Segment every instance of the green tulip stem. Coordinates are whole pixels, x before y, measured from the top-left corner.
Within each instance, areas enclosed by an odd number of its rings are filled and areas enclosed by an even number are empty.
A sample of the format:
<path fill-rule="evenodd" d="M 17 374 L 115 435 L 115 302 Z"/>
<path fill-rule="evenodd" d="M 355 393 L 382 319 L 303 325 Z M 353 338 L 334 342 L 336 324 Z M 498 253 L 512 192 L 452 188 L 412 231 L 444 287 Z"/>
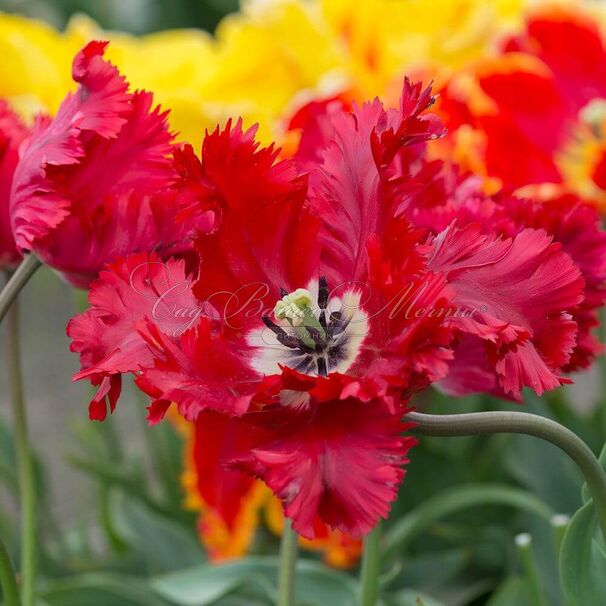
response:
<path fill-rule="evenodd" d="M 24 606 L 35 606 L 35 584 L 37 551 L 36 532 L 36 495 L 35 478 L 31 448 L 29 444 L 21 362 L 19 335 L 19 317 L 17 300 L 8 309 L 6 332 L 6 357 L 10 395 L 12 404 L 16 456 L 21 514 L 21 564 L 20 569 L 21 575 L 22 599 Z"/>
<path fill-rule="evenodd" d="M 5 318 L 13 302 L 19 293 L 29 280 L 41 264 L 38 258 L 32 254 L 27 254 L 14 273 L 10 277 L 4 287 L 0 292 L 0 323 Z"/>
<path fill-rule="evenodd" d="M 537 415 L 519 412 L 506 411 L 484 412 L 447 415 L 436 415 L 414 412 L 406 415 L 406 419 L 416 424 L 415 431 L 423 435 L 447 437 L 465 436 L 485 434 L 508 433 L 525 434 L 540 438 L 553 444 L 565 452 L 575 463 L 584 477 L 592 497 L 602 533 L 606 538 L 606 475 L 598 460 L 589 447 L 574 432 L 554 421 Z"/>
<path fill-rule="evenodd" d="M 4 543 L 0 539 L 0 582 L 3 594 L 5 606 L 21 606 L 16 580 L 16 576 L 12 561 Z"/>
<path fill-rule="evenodd" d="M 376 526 L 364 539 L 364 546 L 363 557 L 361 567 L 360 590 L 360 606 L 375 606 L 378 597 L 381 554 L 381 526 L 380 521 Z"/>
<path fill-rule="evenodd" d="M 516 536 L 515 541 L 527 582 L 533 597 L 533 604 L 536 606 L 546 606 L 546 603 L 541 586 L 539 574 L 536 563 L 532 537 L 527 533 L 523 533 Z"/>
<path fill-rule="evenodd" d="M 281 542 L 280 553 L 280 559 L 278 581 L 278 593 L 277 606 L 295 606 L 295 595 L 296 565 L 298 553 L 298 535 L 292 527 L 290 519 L 285 519 Z"/>

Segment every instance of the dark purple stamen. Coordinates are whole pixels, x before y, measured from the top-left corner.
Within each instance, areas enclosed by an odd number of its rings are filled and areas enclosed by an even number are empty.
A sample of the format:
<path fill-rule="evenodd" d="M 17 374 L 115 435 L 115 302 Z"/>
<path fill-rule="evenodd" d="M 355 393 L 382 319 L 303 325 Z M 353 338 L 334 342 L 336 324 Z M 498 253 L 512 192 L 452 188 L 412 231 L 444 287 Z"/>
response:
<path fill-rule="evenodd" d="M 341 312 L 329 312 L 328 307 L 330 290 L 326 279 L 323 275 L 319 280 L 318 297 L 317 302 L 319 310 L 318 319 L 323 331 L 313 326 L 302 326 L 315 345 L 310 346 L 309 339 L 305 340 L 298 336 L 286 332 L 283 328 L 272 321 L 269 316 L 263 316 L 263 322 L 276 336 L 279 343 L 291 349 L 297 350 L 306 355 L 294 369 L 303 372 L 315 363 L 319 376 L 327 376 L 330 368 L 336 366 L 343 356 L 343 344 L 335 342 L 335 338 L 342 334 L 346 329 L 350 319 L 344 319 Z M 282 298 L 289 293 L 281 287 L 280 292 Z"/>
<path fill-rule="evenodd" d="M 321 376 L 327 376 L 328 372 L 327 371 L 326 359 L 324 357 L 321 357 L 317 358 L 317 367 L 318 375 Z"/>
<path fill-rule="evenodd" d="M 273 331 L 277 338 L 278 342 L 287 347 L 292 349 L 296 349 L 300 348 L 300 342 L 298 338 L 294 336 L 287 334 L 281 327 L 277 325 L 267 316 L 263 316 L 262 319 L 264 323 L 269 329 Z"/>
<path fill-rule="evenodd" d="M 319 280 L 318 303 L 319 309 L 323 310 L 327 308 L 329 296 L 329 290 L 326 278 L 323 275 Z"/>

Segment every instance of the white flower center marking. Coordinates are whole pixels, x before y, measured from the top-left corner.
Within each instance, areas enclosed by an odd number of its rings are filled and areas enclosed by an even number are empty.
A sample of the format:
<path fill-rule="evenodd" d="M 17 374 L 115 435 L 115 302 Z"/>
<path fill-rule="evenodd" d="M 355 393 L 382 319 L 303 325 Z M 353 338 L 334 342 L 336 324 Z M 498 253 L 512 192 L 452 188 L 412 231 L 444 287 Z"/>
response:
<path fill-rule="evenodd" d="M 257 349 L 252 362 L 253 367 L 263 375 L 280 374 L 280 366 L 287 366 L 304 374 L 313 375 L 326 375 L 331 372 L 347 372 L 358 356 L 362 344 L 368 333 L 368 316 L 360 307 L 361 294 L 354 290 L 346 291 L 340 296 L 331 298 L 326 281 L 322 277 L 319 282 L 312 282 L 307 289 L 300 288 L 291 293 L 286 293 L 277 303 L 274 309 L 275 322 L 267 316 L 263 318 L 266 327 L 253 330 L 248 334 L 247 341 Z"/>

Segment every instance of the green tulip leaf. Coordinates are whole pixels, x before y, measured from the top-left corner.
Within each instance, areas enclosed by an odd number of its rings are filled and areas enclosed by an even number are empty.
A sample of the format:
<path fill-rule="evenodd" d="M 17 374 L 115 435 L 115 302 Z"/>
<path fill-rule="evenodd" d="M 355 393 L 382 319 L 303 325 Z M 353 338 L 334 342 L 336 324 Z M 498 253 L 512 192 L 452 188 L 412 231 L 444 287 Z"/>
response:
<path fill-rule="evenodd" d="M 152 580 L 152 586 L 158 595 L 179 606 L 207 606 L 223 603 L 223 599 L 237 592 L 243 592 L 255 595 L 263 594 L 269 603 L 274 600 L 278 566 L 278 559 L 273 557 L 250 557 L 239 561 L 222 565 L 205 565 L 159 576 Z M 344 573 L 330 569 L 318 562 L 307 560 L 299 560 L 297 567 L 297 603 L 306 606 L 324 606 L 328 604 L 337 604 L 347 606 L 355 604 L 357 586 L 354 578 Z"/>
<path fill-rule="evenodd" d="M 386 606 L 446 606 L 443 602 L 437 600 L 417 591 L 409 589 L 390 596 L 384 599 L 383 604 Z"/>
<path fill-rule="evenodd" d="M 473 507 L 494 506 L 506 506 L 536 514 L 548 521 L 555 512 L 533 495 L 524 490 L 496 484 L 486 484 L 455 487 L 439 493 L 399 519 L 385 534 L 385 556 L 389 557 L 404 549 L 412 539 L 421 534 L 438 521 L 446 517 Z"/>
<path fill-rule="evenodd" d="M 532 593 L 527 583 L 523 578 L 517 577 L 511 577 L 504 582 L 495 592 L 485 606 L 537 606 L 533 600 Z"/>
<path fill-rule="evenodd" d="M 43 603 L 50 606 L 170 606 L 165 600 L 155 594 L 144 581 L 138 578 L 119 575 L 99 574 L 85 574 L 75 577 L 49 582 L 43 589 L 40 596 Z"/>
<path fill-rule="evenodd" d="M 186 568 L 205 561 L 205 556 L 197 537 L 194 528 L 189 528 L 177 521 L 156 512 L 120 490 L 113 490 L 109 514 L 120 538 L 128 544 L 145 564 L 150 575 Z"/>
<path fill-rule="evenodd" d="M 606 553 L 601 543 L 602 539 L 599 535 L 593 502 L 589 501 L 575 513 L 570 523 L 563 540 L 560 557 L 560 575 L 563 591 L 572 606 L 604 606 L 606 602 Z"/>

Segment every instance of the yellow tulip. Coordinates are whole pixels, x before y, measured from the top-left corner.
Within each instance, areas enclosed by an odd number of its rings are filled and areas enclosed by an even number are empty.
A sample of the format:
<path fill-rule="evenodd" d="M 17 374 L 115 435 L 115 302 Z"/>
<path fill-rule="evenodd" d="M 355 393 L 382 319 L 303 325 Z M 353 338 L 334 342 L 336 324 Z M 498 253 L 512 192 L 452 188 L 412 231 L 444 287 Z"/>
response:
<path fill-rule="evenodd" d="M 0 19 L 0 96 L 5 97 L 21 113 L 28 118 L 37 111 L 54 112 L 68 89 L 72 87 L 70 75 L 70 65 L 73 55 L 64 36 L 44 23 L 28 19 L 15 15 L 1 14 Z"/>
<path fill-rule="evenodd" d="M 246 124 L 261 123 L 260 139 L 281 138 L 286 116 L 307 99 L 346 90 L 359 100 L 395 92 L 404 73 L 440 78 L 465 62 L 487 53 L 500 32 L 514 31 L 522 17 L 525 0 L 351 0 L 244 0 L 241 11 L 225 18 L 218 27 L 214 37 L 195 29 L 174 30 L 138 37 L 118 32 L 105 32 L 88 17 L 76 16 L 63 33 L 38 21 L 0 12 L 0 94 L 28 119 L 37 111 L 54 112 L 73 83 L 70 76 L 72 56 L 91 38 L 110 39 L 109 55 L 135 87 L 151 90 L 162 105 L 171 109 L 171 127 L 180 133 L 179 138 L 199 145 L 204 129 L 225 121 L 230 115 L 242 116 Z"/>
<path fill-rule="evenodd" d="M 70 21 L 65 34 L 71 40 L 77 40 L 81 46 L 92 39 L 111 40 L 106 55 L 125 75 L 133 88 L 152 91 L 156 100 L 163 108 L 171 110 L 170 119 L 171 128 L 178 133 L 178 139 L 198 144 L 201 140 L 205 128 L 213 127 L 216 122 L 211 108 L 207 110 L 202 89 L 211 72 L 209 67 L 215 64 L 215 54 L 210 35 L 201 30 L 193 29 L 170 30 L 138 37 L 123 33 L 103 31 L 94 21 L 84 16 L 76 16 Z"/>

